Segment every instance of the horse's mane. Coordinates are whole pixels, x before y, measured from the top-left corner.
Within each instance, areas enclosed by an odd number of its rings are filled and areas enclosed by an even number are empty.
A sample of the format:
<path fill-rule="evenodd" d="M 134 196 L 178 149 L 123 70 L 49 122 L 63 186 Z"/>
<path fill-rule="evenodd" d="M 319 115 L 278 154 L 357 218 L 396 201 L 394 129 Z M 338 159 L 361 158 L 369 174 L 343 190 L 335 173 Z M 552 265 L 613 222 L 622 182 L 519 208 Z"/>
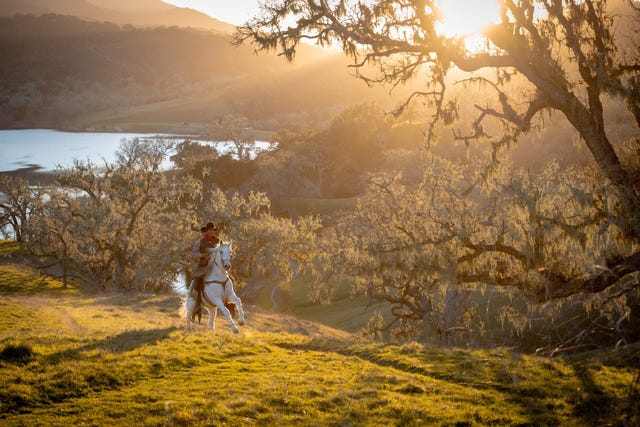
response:
<path fill-rule="evenodd" d="M 210 248 L 211 250 L 208 256 L 209 262 L 209 263 L 213 262 L 213 261 L 220 253 L 219 249 L 224 245 L 224 246 L 228 246 L 231 252 L 231 250 L 232 240 L 228 241 L 223 241 L 221 240 L 218 244 L 218 245 L 212 248 Z"/>

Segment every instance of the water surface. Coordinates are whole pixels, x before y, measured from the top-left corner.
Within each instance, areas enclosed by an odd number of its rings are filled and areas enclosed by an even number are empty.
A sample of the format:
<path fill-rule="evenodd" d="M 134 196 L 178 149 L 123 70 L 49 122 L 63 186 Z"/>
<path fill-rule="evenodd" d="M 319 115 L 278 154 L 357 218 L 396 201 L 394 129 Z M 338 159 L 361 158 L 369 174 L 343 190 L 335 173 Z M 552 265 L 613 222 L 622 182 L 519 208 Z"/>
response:
<path fill-rule="evenodd" d="M 10 171 L 39 165 L 45 171 L 55 170 L 58 166 L 71 167 L 74 159 L 85 161 L 89 159 L 94 163 L 99 165 L 104 164 L 104 160 L 112 163 L 115 159 L 115 154 L 122 141 L 137 137 L 148 138 L 157 136 L 158 134 L 81 132 L 67 132 L 44 129 L 28 129 L 24 130 L 0 130 L 0 171 Z"/>
<path fill-rule="evenodd" d="M 54 171 L 58 166 L 71 167 L 74 159 L 86 162 L 88 160 L 99 166 L 104 165 L 105 161 L 112 164 L 115 160 L 115 153 L 123 141 L 135 138 L 155 138 L 162 137 L 184 139 L 188 138 L 194 141 L 215 146 L 221 154 L 227 152 L 231 149 L 231 144 L 227 142 L 213 142 L 200 140 L 196 137 L 146 133 L 71 132 L 43 129 L 27 129 L 23 130 L 0 130 L 0 172 L 29 168 L 38 167 L 43 171 Z M 257 141 L 252 156 L 257 152 L 269 149 L 269 142 Z M 170 168 L 173 164 L 166 158 L 163 167 Z"/>

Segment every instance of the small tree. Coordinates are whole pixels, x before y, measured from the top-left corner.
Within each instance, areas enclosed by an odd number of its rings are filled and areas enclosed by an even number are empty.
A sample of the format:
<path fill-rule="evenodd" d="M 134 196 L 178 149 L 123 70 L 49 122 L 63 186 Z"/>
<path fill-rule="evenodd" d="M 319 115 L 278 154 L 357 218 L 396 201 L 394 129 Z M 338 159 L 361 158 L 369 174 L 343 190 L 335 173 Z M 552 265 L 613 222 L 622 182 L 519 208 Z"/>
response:
<path fill-rule="evenodd" d="M 277 137 L 278 148 L 264 154 L 257 159 L 260 176 L 255 181 L 257 186 L 270 184 L 270 194 L 303 197 L 350 197 L 361 192 L 365 188 L 368 175 L 381 167 L 385 159 L 384 151 L 390 144 L 389 134 L 392 127 L 392 121 L 379 106 L 372 103 L 366 103 L 346 109 L 334 119 L 328 129 L 323 131 L 303 132 L 282 131 Z"/>
<path fill-rule="evenodd" d="M 23 243 L 26 229 L 30 218 L 37 207 L 40 195 L 40 189 L 30 187 L 28 181 L 18 177 L 14 178 L 3 174 L 0 178 L 0 230 L 5 237 L 11 237 L 19 243 Z"/>
<path fill-rule="evenodd" d="M 232 144 L 233 148 L 232 153 L 239 161 L 246 161 L 250 159 L 251 151 L 255 149 L 255 139 L 249 127 L 249 120 L 245 117 L 238 117 L 231 115 L 227 115 L 213 121 L 207 131 L 207 136 L 213 140 Z"/>
<path fill-rule="evenodd" d="M 251 185 L 267 193 L 271 198 L 279 201 L 293 197 L 320 197 L 320 191 L 326 166 L 319 162 L 314 162 L 316 152 L 321 149 L 321 144 L 314 144 L 314 132 L 297 132 L 289 130 L 281 130 L 274 139 L 278 141 L 278 148 L 260 154 L 256 159 L 256 173 L 251 181 Z"/>

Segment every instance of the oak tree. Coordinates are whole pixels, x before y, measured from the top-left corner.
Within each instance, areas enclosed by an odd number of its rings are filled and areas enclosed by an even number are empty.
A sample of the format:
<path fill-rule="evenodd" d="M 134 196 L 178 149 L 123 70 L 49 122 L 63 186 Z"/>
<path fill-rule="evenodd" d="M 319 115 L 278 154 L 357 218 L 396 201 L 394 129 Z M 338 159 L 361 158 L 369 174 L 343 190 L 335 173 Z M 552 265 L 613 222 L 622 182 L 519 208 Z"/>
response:
<path fill-rule="evenodd" d="M 122 144 L 116 154 L 116 161 L 100 167 L 89 161 L 85 162 L 75 161 L 73 167 L 58 169 L 56 185 L 49 190 L 47 200 L 43 201 L 37 215 L 30 220 L 27 246 L 33 253 L 47 259 L 57 260 L 64 275 L 78 278 L 99 288 L 111 288 L 145 290 L 169 289 L 181 264 L 186 245 L 183 239 L 188 226 L 195 221 L 194 215 L 181 209 L 180 202 L 185 194 L 190 195 L 200 190 L 186 179 L 171 181 L 161 166 L 173 144 L 167 141 L 140 140 L 136 138 Z"/>
<path fill-rule="evenodd" d="M 207 130 L 207 135 L 211 140 L 226 143 L 231 145 L 231 154 L 236 157 L 239 161 L 245 161 L 249 160 L 251 156 L 251 152 L 255 150 L 255 139 L 249 127 L 249 120 L 245 117 L 238 117 L 230 114 L 223 117 L 218 118 L 212 121 Z"/>
<path fill-rule="evenodd" d="M 10 237 L 14 239 L 19 243 L 23 243 L 26 229 L 30 217 L 38 205 L 38 201 L 41 188 L 30 186 L 28 180 L 18 177 L 14 177 L 7 175 L 2 175 L 0 178 L 0 232 L 6 237 Z"/>
<path fill-rule="evenodd" d="M 640 62 L 638 58 L 639 11 L 634 2 L 581 0 L 499 0 L 498 22 L 482 29 L 483 47 L 470 49 L 461 36 L 441 32 L 441 1 L 423 0 L 378 0 L 360 1 L 338 0 L 270 0 L 263 3 L 260 13 L 237 30 L 235 37 L 236 43 L 253 42 L 257 50 L 275 50 L 291 61 L 303 42 L 315 42 L 322 46 L 339 46 L 351 59 L 359 77 L 371 84 L 398 85 L 422 75 L 426 80 L 424 90 L 415 92 L 398 111 L 419 98 L 434 111 L 425 133 L 430 141 L 437 138 L 439 125 L 455 125 L 454 138 L 467 144 L 481 142 L 493 147 L 493 161 L 487 171 L 496 166 L 501 150 L 517 142 L 520 137 L 544 126 L 544 112 L 563 117 L 575 130 L 613 192 L 614 199 L 607 201 L 606 216 L 598 218 L 600 228 L 618 227 L 631 248 L 637 247 L 640 236 L 640 197 L 632 175 L 616 150 L 608 133 L 606 109 L 611 100 L 622 100 L 636 126 L 640 126 Z M 541 300 L 561 298 L 580 292 L 598 293 L 617 283 L 621 277 L 640 269 L 640 252 L 632 250 L 609 260 L 606 269 L 587 278 L 575 276 L 571 271 L 557 271 L 553 262 L 529 264 L 530 269 L 541 274 L 547 285 Z M 457 123 L 461 102 L 449 94 L 454 77 L 465 83 L 482 85 L 488 92 L 487 98 L 472 102 L 477 116 L 469 123 Z M 499 239 L 480 241 L 468 240 L 466 257 L 474 258 L 480 253 L 512 256 Z M 490 175 L 486 173 L 470 184 L 471 188 L 490 182 Z M 526 289 L 526 281 L 513 274 L 514 285 Z M 483 278 L 476 274 L 476 280 L 495 280 L 495 274 Z M 569 228 L 577 225 L 557 222 Z"/>

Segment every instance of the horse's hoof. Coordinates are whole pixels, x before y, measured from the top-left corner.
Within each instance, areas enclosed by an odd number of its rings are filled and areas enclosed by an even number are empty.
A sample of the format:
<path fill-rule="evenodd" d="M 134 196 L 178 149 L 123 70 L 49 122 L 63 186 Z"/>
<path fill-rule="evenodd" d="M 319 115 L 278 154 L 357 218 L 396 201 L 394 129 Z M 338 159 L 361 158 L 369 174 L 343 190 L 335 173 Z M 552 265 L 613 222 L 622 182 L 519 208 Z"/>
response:
<path fill-rule="evenodd" d="M 234 334 L 239 334 L 239 330 L 237 329 L 235 329 L 233 330 Z"/>
<path fill-rule="evenodd" d="M 237 323 L 241 326 L 242 326 L 246 323 L 244 321 L 240 321 Z"/>

